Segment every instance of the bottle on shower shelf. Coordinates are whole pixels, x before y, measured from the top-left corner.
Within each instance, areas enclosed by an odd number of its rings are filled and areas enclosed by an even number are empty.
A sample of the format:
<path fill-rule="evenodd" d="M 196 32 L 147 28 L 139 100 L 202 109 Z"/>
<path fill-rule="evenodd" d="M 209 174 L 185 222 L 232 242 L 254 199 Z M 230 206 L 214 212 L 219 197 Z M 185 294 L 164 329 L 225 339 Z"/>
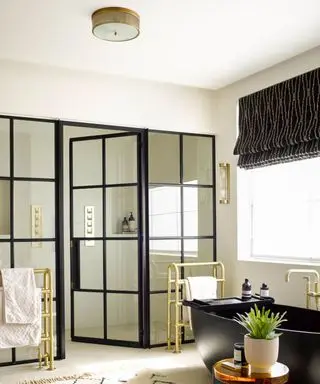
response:
<path fill-rule="evenodd" d="M 136 232 L 136 221 L 134 217 L 132 212 L 130 212 L 130 215 L 128 221 L 129 228 L 129 232 Z"/>
<path fill-rule="evenodd" d="M 242 285 L 242 300 L 250 300 L 252 296 L 251 285 L 251 284 L 247 278 L 246 278 L 244 283 Z"/>
<path fill-rule="evenodd" d="M 122 232 L 124 233 L 129 232 L 129 225 L 128 221 L 126 217 L 125 216 L 122 222 Z"/>

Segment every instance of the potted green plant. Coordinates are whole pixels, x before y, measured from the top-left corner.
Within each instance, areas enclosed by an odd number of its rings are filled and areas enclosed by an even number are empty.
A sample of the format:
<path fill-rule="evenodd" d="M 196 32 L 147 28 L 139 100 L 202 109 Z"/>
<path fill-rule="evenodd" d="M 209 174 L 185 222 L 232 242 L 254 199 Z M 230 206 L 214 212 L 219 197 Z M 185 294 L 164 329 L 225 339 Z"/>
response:
<path fill-rule="evenodd" d="M 249 332 L 244 337 L 244 351 L 246 360 L 251 367 L 251 372 L 269 372 L 272 366 L 277 362 L 279 350 L 279 337 L 282 333 L 275 332 L 283 322 L 288 321 L 284 318 L 286 311 L 282 314 L 278 313 L 276 314 L 270 311 L 270 309 L 266 310 L 264 306 L 260 311 L 256 304 L 253 309 L 252 307 L 249 313 L 239 314 L 233 319 L 238 323 L 245 328 Z"/>

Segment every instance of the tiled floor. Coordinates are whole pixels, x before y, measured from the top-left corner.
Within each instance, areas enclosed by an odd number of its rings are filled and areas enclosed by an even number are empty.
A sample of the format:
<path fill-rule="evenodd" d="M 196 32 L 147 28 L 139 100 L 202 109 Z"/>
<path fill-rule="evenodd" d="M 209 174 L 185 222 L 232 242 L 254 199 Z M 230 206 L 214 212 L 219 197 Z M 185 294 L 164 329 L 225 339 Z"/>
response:
<path fill-rule="evenodd" d="M 148 350 L 77 343 L 67 342 L 67 359 L 56 362 L 56 370 L 52 373 L 44 370 L 39 371 L 36 364 L 0 368 L 0 384 L 16 384 L 23 380 L 28 380 L 39 377 L 61 376 L 87 372 L 97 373 L 105 376 L 111 374 L 120 370 L 128 375 L 132 372 L 138 372 L 148 369 L 153 369 L 158 371 L 178 368 L 182 373 L 185 370 L 189 372 L 186 376 L 186 380 L 181 380 L 186 384 L 192 383 L 203 384 L 208 384 L 208 372 L 196 350 L 194 344 L 184 345 L 182 354 L 176 354 L 166 351 L 164 347 Z M 190 371 L 193 376 L 192 381 L 190 381 Z"/>

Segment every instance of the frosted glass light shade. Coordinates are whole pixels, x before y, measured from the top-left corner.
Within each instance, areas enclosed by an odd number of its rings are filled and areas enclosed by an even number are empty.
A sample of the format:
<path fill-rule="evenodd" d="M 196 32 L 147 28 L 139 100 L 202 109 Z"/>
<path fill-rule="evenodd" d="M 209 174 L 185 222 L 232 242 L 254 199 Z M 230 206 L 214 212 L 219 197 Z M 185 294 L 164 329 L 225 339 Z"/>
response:
<path fill-rule="evenodd" d="M 140 19 L 138 14 L 130 9 L 119 7 L 106 7 L 108 8 L 103 8 L 96 11 L 92 14 L 92 32 L 97 38 L 108 41 L 119 42 L 127 41 L 137 38 L 140 32 Z"/>

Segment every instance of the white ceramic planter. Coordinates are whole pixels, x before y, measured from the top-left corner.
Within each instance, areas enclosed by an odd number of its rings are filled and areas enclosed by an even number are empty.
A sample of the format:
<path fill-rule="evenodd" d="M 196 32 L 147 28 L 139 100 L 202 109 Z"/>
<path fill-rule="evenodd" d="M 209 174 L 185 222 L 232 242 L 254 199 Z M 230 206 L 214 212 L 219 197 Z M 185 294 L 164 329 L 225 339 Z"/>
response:
<path fill-rule="evenodd" d="M 257 339 L 250 338 L 248 335 L 245 335 L 244 340 L 244 351 L 246 360 L 251 367 L 251 372 L 269 372 L 272 366 L 277 362 L 279 350 L 279 336 L 271 340 Z"/>

